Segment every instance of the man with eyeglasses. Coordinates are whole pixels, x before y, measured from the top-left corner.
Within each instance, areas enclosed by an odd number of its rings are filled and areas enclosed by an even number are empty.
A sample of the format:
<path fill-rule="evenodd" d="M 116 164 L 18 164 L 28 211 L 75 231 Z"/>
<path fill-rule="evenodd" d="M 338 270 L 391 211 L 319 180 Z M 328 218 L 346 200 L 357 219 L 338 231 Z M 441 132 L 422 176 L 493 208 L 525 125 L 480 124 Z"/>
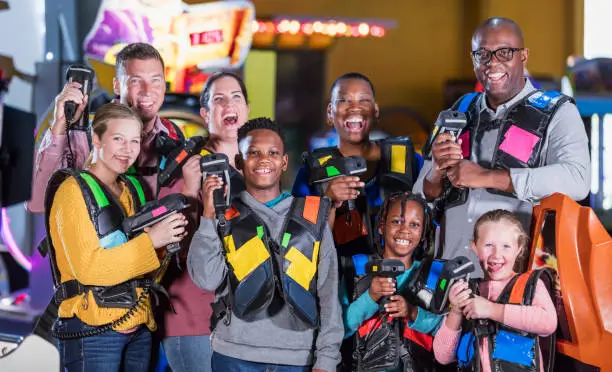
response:
<path fill-rule="evenodd" d="M 451 133 L 434 134 L 423 152 L 427 159 L 413 190 L 433 202 L 443 217 L 439 220 L 441 228 L 437 244 L 444 259 L 463 255 L 471 258 L 478 271 L 476 276 L 483 276 L 477 257 L 470 247 L 474 224 L 479 216 L 492 209 L 507 209 L 517 214 L 526 230 L 530 229 L 533 205 L 543 198 L 557 192 L 565 194 L 576 200 L 587 197 L 590 183 L 590 164 L 586 132 L 578 110 L 571 99 L 557 92 L 537 91 L 523 74 L 530 51 L 524 47 L 522 33 L 517 23 L 505 18 L 490 18 L 478 27 L 472 37 L 472 60 L 477 80 L 483 85 L 485 92 L 468 94 L 460 99 L 452 108 L 466 113 L 467 125 L 456 139 Z"/>

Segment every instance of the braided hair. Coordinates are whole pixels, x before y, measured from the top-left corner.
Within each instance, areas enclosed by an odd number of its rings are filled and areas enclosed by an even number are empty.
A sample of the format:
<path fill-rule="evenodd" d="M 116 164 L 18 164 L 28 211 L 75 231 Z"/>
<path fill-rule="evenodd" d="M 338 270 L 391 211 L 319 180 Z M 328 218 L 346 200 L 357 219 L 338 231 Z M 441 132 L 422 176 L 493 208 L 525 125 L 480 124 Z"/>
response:
<path fill-rule="evenodd" d="M 381 207 L 377 218 L 378 224 L 378 230 L 384 231 L 384 228 L 389 210 L 397 201 L 401 201 L 401 213 L 402 219 L 404 218 L 405 206 L 408 201 L 413 201 L 418 203 L 423 209 L 423 224 L 420 242 L 413 252 L 413 260 L 422 260 L 429 251 L 433 251 L 435 242 L 435 226 L 433 220 L 433 212 L 424 199 L 417 195 L 409 191 L 397 192 L 393 193 L 386 198 Z M 377 240 L 378 252 L 382 256 L 384 252 L 384 236 L 381 233 Z"/>

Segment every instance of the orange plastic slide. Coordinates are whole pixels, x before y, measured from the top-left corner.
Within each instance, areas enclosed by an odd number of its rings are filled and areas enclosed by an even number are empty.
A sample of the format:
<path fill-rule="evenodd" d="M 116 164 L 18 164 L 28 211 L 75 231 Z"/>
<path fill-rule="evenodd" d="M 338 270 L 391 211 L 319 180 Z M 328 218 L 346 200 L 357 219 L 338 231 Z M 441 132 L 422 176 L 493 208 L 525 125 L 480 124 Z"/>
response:
<path fill-rule="evenodd" d="M 533 235 L 528 267 L 533 268 L 548 266 L 557 270 L 559 277 L 555 290 L 559 317 L 559 327 L 557 331 L 557 352 L 555 371 L 593 371 L 612 372 L 612 239 L 590 208 L 581 206 L 565 195 L 555 194 L 542 200 L 540 205 L 535 207 L 532 229 Z"/>

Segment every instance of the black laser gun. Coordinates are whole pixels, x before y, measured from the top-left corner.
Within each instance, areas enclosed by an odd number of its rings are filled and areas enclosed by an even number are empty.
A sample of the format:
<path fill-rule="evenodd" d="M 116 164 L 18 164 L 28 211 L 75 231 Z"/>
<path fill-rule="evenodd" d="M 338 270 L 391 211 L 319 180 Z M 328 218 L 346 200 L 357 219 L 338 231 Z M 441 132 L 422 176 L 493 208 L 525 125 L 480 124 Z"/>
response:
<path fill-rule="evenodd" d="M 456 140 L 460 136 L 463 130 L 467 124 L 467 120 L 466 115 L 462 112 L 454 110 L 445 110 L 441 111 L 436 121 L 436 126 L 438 129 L 435 136 L 437 136 L 443 133 L 451 133 Z"/>
<path fill-rule="evenodd" d="M 320 184 L 328 182 L 333 179 L 342 176 L 356 176 L 365 173 L 367 169 L 367 165 L 365 159 L 359 156 L 349 156 L 345 157 L 332 157 L 325 162 L 321 167 L 313 168 L 311 170 L 310 184 Z M 355 210 L 355 200 L 348 200 L 347 202 L 349 210 Z"/>
<path fill-rule="evenodd" d="M 448 300 L 449 292 L 450 288 L 458 281 L 463 280 L 468 281 L 470 273 L 474 271 L 474 265 L 471 260 L 463 256 L 460 256 L 453 259 L 447 260 L 438 259 L 432 260 L 425 260 L 409 279 L 407 289 L 414 305 L 421 307 L 435 314 L 444 314 L 448 312 L 450 308 L 450 304 Z"/>
<path fill-rule="evenodd" d="M 395 279 L 398 276 L 404 273 L 405 269 L 404 264 L 400 260 L 394 259 L 377 259 L 369 261 L 366 265 L 366 274 L 373 277 L 383 277 Z M 380 299 L 379 303 L 383 306 L 388 302 L 388 298 L 389 297 L 385 296 Z"/>
<path fill-rule="evenodd" d="M 201 152 L 206 142 L 204 138 L 200 136 L 195 136 L 188 139 L 181 145 L 170 152 L 167 157 L 163 157 L 160 163 L 160 171 L 158 175 L 158 184 L 163 187 L 169 184 L 172 179 L 174 179 L 185 163 L 190 157 Z"/>
<path fill-rule="evenodd" d="M 125 218 L 122 223 L 122 229 L 130 239 L 144 231 L 145 228 L 151 226 L 165 218 L 173 212 L 179 212 L 189 207 L 189 203 L 186 197 L 181 194 L 170 194 L 161 199 L 146 203 L 137 213 L 132 216 Z M 166 247 L 168 253 L 171 254 L 178 252 L 180 249 L 180 243 L 172 243 Z"/>
<path fill-rule="evenodd" d="M 91 92 L 95 75 L 94 71 L 88 66 L 80 64 L 73 64 L 75 65 L 70 65 L 66 71 L 66 82 L 76 82 L 81 84 L 81 90 L 84 96 L 89 96 Z M 72 122 L 77 111 L 78 105 L 76 102 L 71 101 L 67 101 L 64 106 L 64 111 L 66 119 L 68 123 Z M 80 124 L 76 123 L 70 128 L 80 130 L 87 130 L 89 118 L 85 117 Z"/>
<path fill-rule="evenodd" d="M 230 168 L 229 161 L 227 155 L 220 153 L 217 154 L 208 154 L 201 157 L 200 163 L 200 167 L 203 175 L 203 179 L 210 175 L 215 175 L 221 178 L 223 185 L 227 185 L 227 191 L 224 196 L 224 188 L 219 189 L 214 191 L 213 195 L 214 199 L 215 212 L 217 216 L 221 216 L 230 205 L 230 188 L 231 188 L 229 172 Z"/>

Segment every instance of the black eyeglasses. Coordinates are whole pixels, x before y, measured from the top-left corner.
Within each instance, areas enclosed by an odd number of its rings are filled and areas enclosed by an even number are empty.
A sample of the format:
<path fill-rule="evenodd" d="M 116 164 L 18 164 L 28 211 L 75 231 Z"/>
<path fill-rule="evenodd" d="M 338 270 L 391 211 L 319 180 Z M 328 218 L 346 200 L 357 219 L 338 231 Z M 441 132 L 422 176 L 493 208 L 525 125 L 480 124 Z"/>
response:
<path fill-rule="evenodd" d="M 493 51 L 483 48 L 481 48 L 471 53 L 475 61 L 480 64 L 484 64 L 488 63 L 492 58 L 494 54 L 499 62 L 508 62 L 512 60 L 515 52 L 524 50 L 524 48 L 501 47 Z"/>

